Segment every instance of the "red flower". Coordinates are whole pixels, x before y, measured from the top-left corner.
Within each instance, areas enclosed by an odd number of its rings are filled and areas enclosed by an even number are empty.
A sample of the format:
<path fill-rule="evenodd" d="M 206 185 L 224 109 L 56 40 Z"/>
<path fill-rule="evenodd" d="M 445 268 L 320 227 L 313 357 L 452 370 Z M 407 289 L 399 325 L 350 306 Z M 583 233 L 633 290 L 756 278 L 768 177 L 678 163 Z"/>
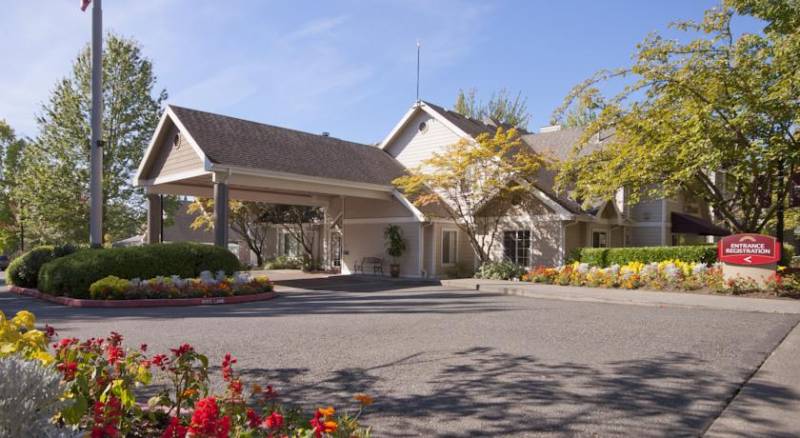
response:
<path fill-rule="evenodd" d="M 198 401 L 195 406 L 195 410 L 192 416 L 191 423 L 188 429 L 188 433 L 194 437 L 203 437 L 226 438 L 229 436 L 230 426 L 230 417 L 227 416 L 219 417 L 219 411 L 215 397 L 208 397 Z"/>
<path fill-rule="evenodd" d="M 112 331 L 108 338 L 107 338 L 109 343 L 115 345 L 119 345 L 122 343 L 123 337 L 119 333 Z"/>
<path fill-rule="evenodd" d="M 53 327 L 46 324 L 45 327 L 45 333 L 48 338 L 55 336 L 57 334 L 56 331 Z"/>
<path fill-rule="evenodd" d="M 65 381 L 70 381 L 74 379 L 77 369 L 77 362 L 73 361 L 66 361 L 57 365 L 57 369 L 63 374 Z"/>
<path fill-rule="evenodd" d="M 238 359 L 232 357 L 230 353 L 226 353 L 223 360 L 222 365 L 222 372 L 224 381 L 229 381 L 232 377 L 233 373 L 232 369 L 232 365 L 236 363 Z"/>
<path fill-rule="evenodd" d="M 122 348 L 114 344 L 109 344 L 106 349 L 107 357 L 108 361 L 111 365 L 115 365 L 118 361 L 124 357 L 124 352 Z"/>
<path fill-rule="evenodd" d="M 148 345 L 145 343 L 144 343 L 140 345 L 140 351 L 142 352 L 146 352 L 147 350 Z"/>
<path fill-rule="evenodd" d="M 153 356 L 151 360 L 153 365 L 157 366 L 163 369 L 168 361 L 168 359 L 165 355 L 161 354 L 155 354 L 157 355 Z"/>
<path fill-rule="evenodd" d="M 60 350 L 68 347 L 71 345 L 78 343 L 79 340 L 76 338 L 62 338 L 58 343 L 54 345 L 57 350 Z"/>
<path fill-rule="evenodd" d="M 93 415 L 94 425 L 91 432 L 91 437 L 109 437 L 113 438 L 118 436 L 119 432 L 118 427 L 122 413 L 120 400 L 112 395 L 105 404 L 99 401 L 94 404 L 93 409 Z"/>
<path fill-rule="evenodd" d="M 283 416 L 277 412 L 273 412 L 264 419 L 264 426 L 270 429 L 279 429 L 282 427 L 284 420 Z"/>
<path fill-rule="evenodd" d="M 191 345 L 187 344 L 183 344 L 176 349 L 171 349 L 171 352 L 176 356 L 181 356 L 189 352 L 193 351 L 193 347 Z"/>
<path fill-rule="evenodd" d="M 248 423 L 250 428 L 257 428 L 261 420 L 257 413 L 252 408 L 248 408 L 246 412 L 247 420 L 248 418 Z"/>
<path fill-rule="evenodd" d="M 172 417 L 168 426 L 162 435 L 162 438 L 183 438 L 186 436 L 188 429 L 187 427 L 182 425 L 180 421 L 177 417 Z"/>
<path fill-rule="evenodd" d="M 267 399 L 272 399 L 278 397 L 278 392 L 274 390 L 274 388 L 270 385 L 268 385 L 266 390 L 264 392 L 264 398 Z"/>

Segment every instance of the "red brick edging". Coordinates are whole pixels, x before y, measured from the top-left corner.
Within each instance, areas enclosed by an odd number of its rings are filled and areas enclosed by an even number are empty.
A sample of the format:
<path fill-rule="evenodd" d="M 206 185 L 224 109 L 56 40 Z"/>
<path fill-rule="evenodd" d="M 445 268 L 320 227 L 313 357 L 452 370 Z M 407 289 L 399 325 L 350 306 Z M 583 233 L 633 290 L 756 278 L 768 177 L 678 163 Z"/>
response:
<path fill-rule="evenodd" d="M 55 296 L 43 293 L 35 289 L 24 288 L 16 286 L 11 286 L 10 291 L 16 294 L 35 298 L 66 306 L 86 308 L 132 308 L 205 305 L 234 304 L 268 300 L 276 297 L 277 293 L 273 291 L 258 294 L 223 297 L 193 298 L 159 299 L 117 300 L 103 300 L 79 299 L 60 296 Z"/>

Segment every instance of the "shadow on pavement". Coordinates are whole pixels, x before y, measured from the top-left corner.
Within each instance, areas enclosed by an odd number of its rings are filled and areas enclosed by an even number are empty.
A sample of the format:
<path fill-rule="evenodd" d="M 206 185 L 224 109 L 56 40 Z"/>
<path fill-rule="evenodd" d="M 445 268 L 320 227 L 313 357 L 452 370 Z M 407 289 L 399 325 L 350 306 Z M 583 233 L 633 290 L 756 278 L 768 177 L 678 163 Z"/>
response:
<path fill-rule="evenodd" d="M 240 370 L 248 382 L 268 383 L 281 382 L 282 402 L 309 402 L 308 408 L 332 403 L 338 406 L 353 406 L 352 395 L 361 392 L 373 395 L 376 401 L 365 418 L 367 424 L 374 424 L 376 436 L 504 436 L 522 434 L 552 433 L 556 435 L 699 436 L 718 415 L 739 384 L 704 369 L 703 361 L 691 355 L 674 353 L 649 359 L 613 362 L 594 367 L 572 363 L 541 363 L 531 356 L 506 354 L 487 347 L 461 351 L 450 357 L 437 374 L 426 382 L 433 390 L 429 393 L 409 393 L 406 388 L 382 390 L 380 373 L 428 359 L 420 354 L 375 367 L 339 369 L 324 381 L 301 382 L 306 369 L 296 368 L 268 370 L 255 368 Z M 799 399 L 800 395 L 785 388 L 773 387 L 761 392 L 767 396 L 766 402 L 780 406 Z M 760 422 L 760 418 L 747 418 L 753 422 Z"/>

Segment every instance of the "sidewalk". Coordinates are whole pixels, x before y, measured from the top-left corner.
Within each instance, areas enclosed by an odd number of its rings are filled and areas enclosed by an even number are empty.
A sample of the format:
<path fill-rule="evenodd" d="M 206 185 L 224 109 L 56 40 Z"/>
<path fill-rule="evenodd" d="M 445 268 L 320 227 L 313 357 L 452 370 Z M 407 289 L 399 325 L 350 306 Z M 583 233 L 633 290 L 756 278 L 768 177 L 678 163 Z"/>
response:
<path fill-rule="evenodd" d="M 533 298 L 635 305 L 656 306 L 664 306 L 772 313 L 800 314 L 800 300 L 751 298 L 743 297 L 672 292 L 596 288 L 548 285 L 513 281 L 470 279 L 441 280 L 441 285 L 452 288 L 478 290 L 485 292 L 523 296 Z"/>

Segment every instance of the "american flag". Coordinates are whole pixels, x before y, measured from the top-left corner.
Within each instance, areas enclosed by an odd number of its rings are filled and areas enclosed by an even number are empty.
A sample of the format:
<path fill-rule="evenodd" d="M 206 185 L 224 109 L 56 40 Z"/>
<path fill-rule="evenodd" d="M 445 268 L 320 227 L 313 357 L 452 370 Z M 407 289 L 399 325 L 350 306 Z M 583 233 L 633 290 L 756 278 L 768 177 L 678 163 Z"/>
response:
<path fill-rule="evenodd" d="M 81 0 L 81 5 L 80 7 L 82 11 L 85 11 L 87 9 L 91 2 L 91 0 Z"/>

